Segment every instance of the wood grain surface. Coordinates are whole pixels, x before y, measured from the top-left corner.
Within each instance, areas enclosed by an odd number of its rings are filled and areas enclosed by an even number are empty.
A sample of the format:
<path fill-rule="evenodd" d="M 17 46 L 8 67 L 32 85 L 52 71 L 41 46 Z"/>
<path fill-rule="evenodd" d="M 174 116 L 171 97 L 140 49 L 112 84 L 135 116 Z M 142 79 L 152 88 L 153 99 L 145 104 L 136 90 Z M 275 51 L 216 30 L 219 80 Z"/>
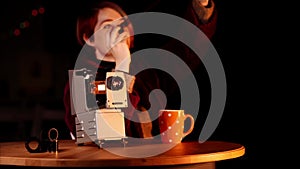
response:
<path fill-rule="evenodd" d="M 59 140 L 59 150 L 57 153 L 53 152 L 31 153 L 28 152 L 25 147 L 25 142 L 6 142 L 0 143 L 0 165 L 29 166 L 42 166 L 55 167 L 59 166 L 64 167 L 111 167 L 134 166 L 157 166 L 180 165 L 204 163 L 236 158 L 244 155 L 245 151 L 245 146 L 235 143 L 216 141 L 207 141 L 203 143 L 193 142 L 184 142 L 170 147 L 170 145 L 156 143 L 134 144 L 129 144 L 124 147 L 117 145 L 105 148 L 99 148 L 95 143 L 88 143 L 84 145 L 77 145 L 73 140 Z M 169 150 L 165 152 L 152 156 L 147 157 L 144 155 L 153 150 L 160 150 L 169 146 Z M 133 155 L 136 157 L 124 156 L 117 153 L 125 153 L 130 151 L 129 155 Z M 141 154 L 141 158 L 137 157 Z"/>

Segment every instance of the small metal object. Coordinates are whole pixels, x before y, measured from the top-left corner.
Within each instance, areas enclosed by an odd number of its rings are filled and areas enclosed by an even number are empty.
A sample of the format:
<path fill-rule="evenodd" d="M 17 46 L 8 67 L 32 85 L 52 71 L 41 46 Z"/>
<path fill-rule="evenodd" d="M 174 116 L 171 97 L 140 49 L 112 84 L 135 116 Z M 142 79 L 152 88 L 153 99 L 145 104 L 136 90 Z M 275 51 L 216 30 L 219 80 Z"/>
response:
<path fill-rule="evenodd" d="M 28 152 L 33 153 L 37 153 L 46 152 L 47 150 L 40 140 L 39 138 L 35 137 L 32 137 L 28 138 L 25 142 L 25 148 L 26 148 Z"/>
<path fill-rule="evenodd" d="M 58 139 L 58 130 L 55 128 L 51 128 L 48 132 L 48 137 L 51 142 L 53 142 Z M 52 138 L 51 136 L 51 132 L 54 131 L 55 131 L 55 138 Z"/>
<path fill-rule="evenodd" d="M 119 25 L 121 29 L 119 30 L 119 34 L 120 34 L 124 32 L 124 27 L 128 26 L 129 24 L 129 23 L 128 19 L 126 19 L 124 18 L 122 23 Z"/>
<path fill-rule="evenodd" d="M 48 138 L 43 138 L 43 135 L 41 134 L 40 137 L 29 137 L 25 142 L 25 147 L 29 153 L 35 153 L 50 152 L 58 152 L 58 130 L 55 128 L 51 128 L 48 132 Z M 44 132 L 40 132 L 42 133 Z M 53 133 L 54 131 L 54 135 Z"/>
<path fill-rule="evenodd" d="M 53 152 L 57 153 L 58 151 L 58 134 L 59 136 L 58 131 L 56 128 L 51 128 L 48 132 L 49 143 L 48 150 L 49 152 Z M 50 137 L 52 136 L 51 133 L 52 131 L 56 131 L 55 132 L 54 138 Z"/>

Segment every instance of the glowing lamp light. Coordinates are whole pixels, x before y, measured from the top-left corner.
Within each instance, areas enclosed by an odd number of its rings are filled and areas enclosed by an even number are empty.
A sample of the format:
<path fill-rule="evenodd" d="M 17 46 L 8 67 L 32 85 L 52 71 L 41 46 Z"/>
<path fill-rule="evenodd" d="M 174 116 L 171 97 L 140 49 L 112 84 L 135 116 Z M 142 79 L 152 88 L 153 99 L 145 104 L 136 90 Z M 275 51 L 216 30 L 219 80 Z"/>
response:
<path fill-rule="evenodd" d="M 10 30 L 8 35 L 4 35 L 6 34 L 0 36 L 0 39 L 6 39 L 10 36 L 20 36 L 21 34 L 21 29 L 24 29 L 29 27 L 31 23 L 30 24 L 30 20 L 26 20 L 20 23 L 19 24 L 19 28 L 12 29 Z M 44 14 L 45 12 L 45 8 L 42 6 L 41 6 L 37 9 L 32 9 L 31 12 L 31 16 L 33 16 L 35 17 L 39 14 Z M 31 17 L 28 19 L 32 19 Z"/>
<path fill-rule="evenodd" d="M 38 11 L 35 9 L 33 9 L 32 12 L 32 16 L 37 16 L 38 15 Z"/>
<path fill-rule="evenodd" d="M 25 22 L 20 23 L 20 27 L 21 29 L 28 28 L 30 24 L 28 21 L 23 21 Z"/>
<path fill-rule="evenodd" d="M 13 33 L 15 37 L 16 36 L 18 36 L 22 33 L 21 32 L 19 29 L 15 29 Z"/>
<path fill-rule="evenodd" d="M 45 8 L 44 7 L 40 7 L 38 11 L 39 11 L 40 14 L 43 14 L 45 12 Z"/>

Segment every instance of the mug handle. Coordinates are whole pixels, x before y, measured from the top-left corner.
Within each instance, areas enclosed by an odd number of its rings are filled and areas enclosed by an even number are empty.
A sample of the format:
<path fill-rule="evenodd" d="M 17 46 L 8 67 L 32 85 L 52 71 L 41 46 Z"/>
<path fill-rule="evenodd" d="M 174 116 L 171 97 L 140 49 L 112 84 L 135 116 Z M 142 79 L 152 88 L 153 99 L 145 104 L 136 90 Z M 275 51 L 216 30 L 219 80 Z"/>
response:
<path fill-rule="evenodd" d="M 194 120 L 193 116 L 192 116 L 189 114 L 185 114 L 185 117 L 184 121 L 188 118 L 190 118 L 191 123 L 190 127 L 187 131 L 183 133 L 183 137 L 184 137 L 191 133 L 194 127 Z"/>

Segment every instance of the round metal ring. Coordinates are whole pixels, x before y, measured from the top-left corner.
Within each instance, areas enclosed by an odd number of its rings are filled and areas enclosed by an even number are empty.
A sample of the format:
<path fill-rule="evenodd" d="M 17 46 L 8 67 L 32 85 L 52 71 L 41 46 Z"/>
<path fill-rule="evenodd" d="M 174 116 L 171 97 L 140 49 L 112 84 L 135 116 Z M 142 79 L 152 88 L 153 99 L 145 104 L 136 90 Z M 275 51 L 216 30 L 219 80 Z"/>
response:
<path fill-rule="evenodd" d="M 51 128 L 48 132 L 48 137 L 51 142 L 56 141 L 58 138 L 58 134 L 59 136 L 58 131 L 56 128 Z M 56 138 L 51 138 L 51 131 L 55 131 L 56 133 Z"/>

